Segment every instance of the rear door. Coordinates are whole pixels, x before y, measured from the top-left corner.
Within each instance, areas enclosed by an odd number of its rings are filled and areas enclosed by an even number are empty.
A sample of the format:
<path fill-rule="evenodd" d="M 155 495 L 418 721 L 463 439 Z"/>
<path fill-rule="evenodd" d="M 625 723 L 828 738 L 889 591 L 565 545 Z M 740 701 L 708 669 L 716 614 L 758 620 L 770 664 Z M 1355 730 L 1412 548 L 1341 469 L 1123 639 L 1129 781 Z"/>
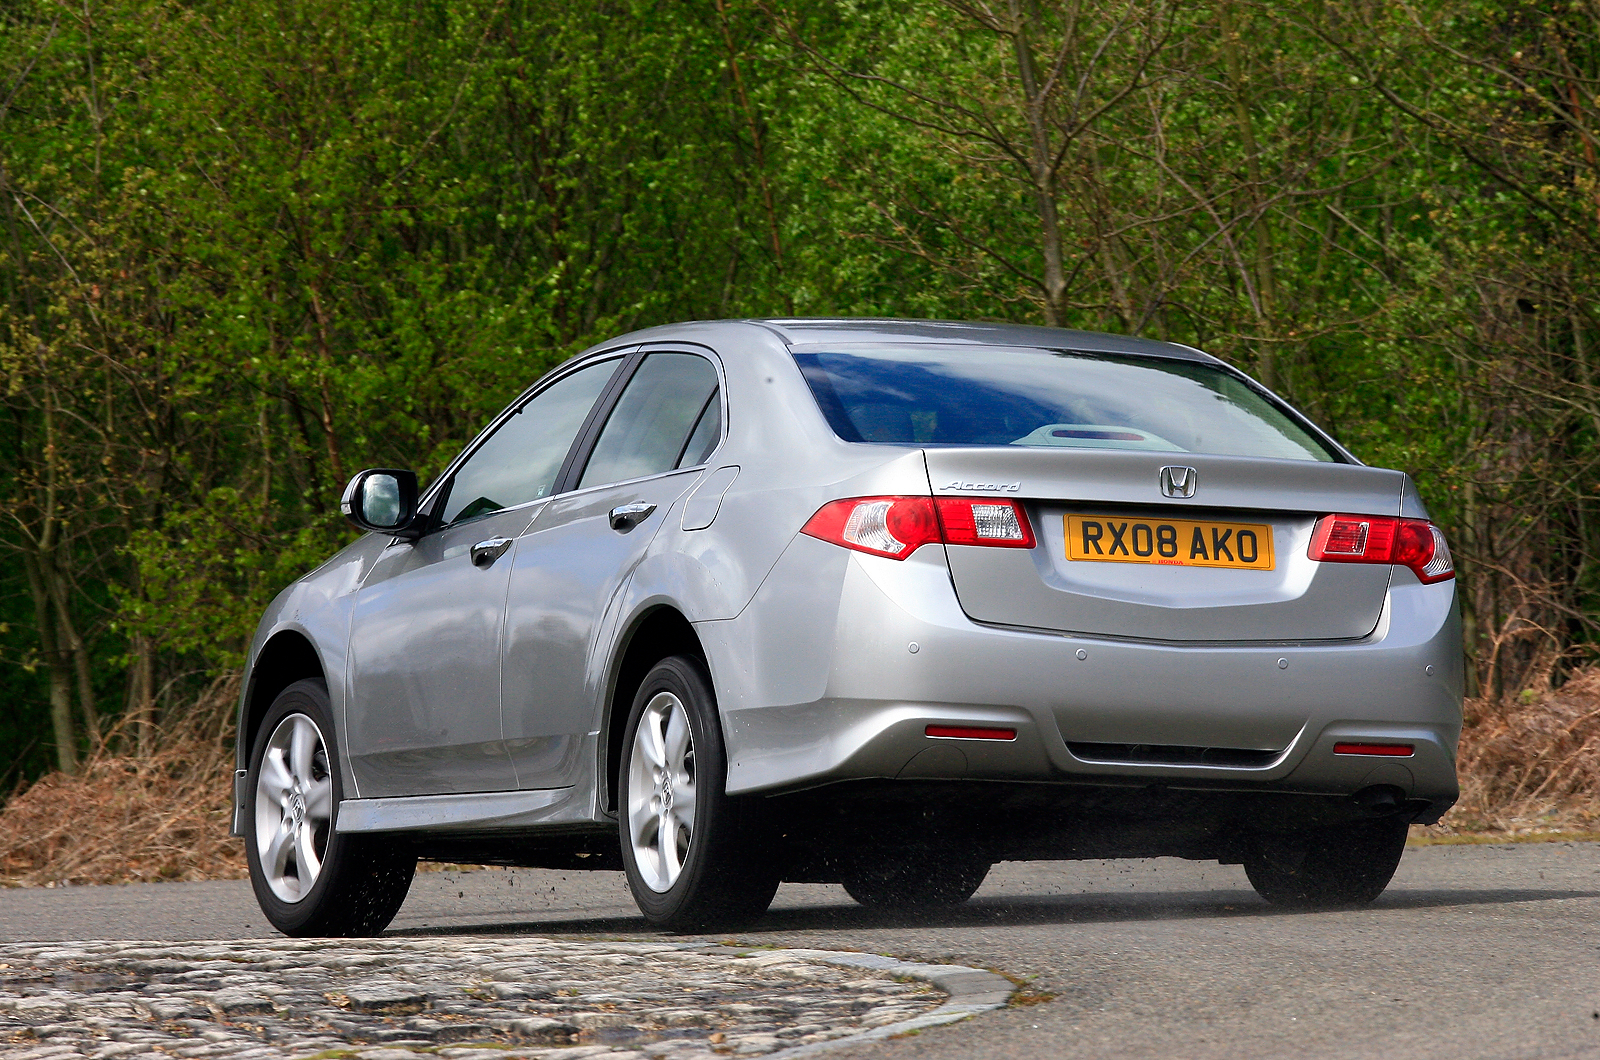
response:
<path fill-rule="evenodd" d="M 580 752 L 593 726 L 604 683 L 605 635 L 617 619 L 610 609 L 674 503 L 698 481 L 721 436 L 722 402 L 717 369 L 707 357 L 691 351 L 653 350 L 644 354 L 610 409 L 601 409 L 591 430 L 592 444 L 581 445 L 566 479 L 572 490 L 546 504 L 516 547 L 508 585 L 503 663 L 502 717 L 507 747 L 522 788 L 547 788 L 571 785 L 589 765 Z"/>
<path fill-rule="evenodd" d="M 1396 515 L 1400 509 L 1403 474 L 1359 465 L 1195 454 L 1007 448 L 927 450 L 933 492 L 945 496 L 1001 496 L 1022 502 L 1033 522 L 1039 545 L 1031 550 L 947 546 L 953 581 L 964 611 L 979 622 L 1154 641 L 1197 642 L 1293 642 L 1359 638 L 1371 633 L 1379 620 L 1391 572 L 1387 565 L 1316 563 L 1307 554 L 1315 518 L 1333 512 Z"/>

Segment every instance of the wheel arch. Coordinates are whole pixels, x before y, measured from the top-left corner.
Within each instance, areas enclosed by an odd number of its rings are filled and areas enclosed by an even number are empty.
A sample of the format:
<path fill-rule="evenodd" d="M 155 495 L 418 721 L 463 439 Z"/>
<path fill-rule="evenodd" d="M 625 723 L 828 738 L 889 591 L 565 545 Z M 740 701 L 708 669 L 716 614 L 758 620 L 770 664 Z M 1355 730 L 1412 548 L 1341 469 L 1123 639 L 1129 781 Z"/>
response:
<path fill-rule="evenodd" d="M 639 685 L 654 664 L 667 657 L 682 654 L 696 658 L 709 670 L 707 655 L 693 626 L 680 610 L 669 604 L 658 604 L 640 612 L 621 640 L 607 698 L 601 739 L 605 755 L 601 793 L 603 810 L 614 811 L 626 719 Z"/>
<path fill-rule="evenodd" d="M 327 681 L 327 672 L 315 647 L 303 632 L 293 629 L 284 629 L 273 634 L 260 649 L 249 675 L 241 711 L 238 741 L 241 762 L 249 763 L 257 728 L 279 694 L 296 681 L 311 678 Z"/>

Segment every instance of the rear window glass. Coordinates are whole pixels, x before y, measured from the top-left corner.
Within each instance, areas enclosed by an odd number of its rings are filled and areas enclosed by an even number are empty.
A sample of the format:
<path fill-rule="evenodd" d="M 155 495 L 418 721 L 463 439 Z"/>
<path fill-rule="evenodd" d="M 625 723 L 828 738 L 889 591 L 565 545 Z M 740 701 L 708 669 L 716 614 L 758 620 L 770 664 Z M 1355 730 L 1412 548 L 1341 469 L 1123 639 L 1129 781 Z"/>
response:
<path fill-rule="evenodd" d="M 1204 363 L 1010 347 L 949 347 L 929 345 L 795 352 L 794 356 L 831 428 L 846 441 L 937 446 L 1019 446 L 1163 451 L 1334 462 L 1339 458 L 1274 404 L 1232 374 Z"/>

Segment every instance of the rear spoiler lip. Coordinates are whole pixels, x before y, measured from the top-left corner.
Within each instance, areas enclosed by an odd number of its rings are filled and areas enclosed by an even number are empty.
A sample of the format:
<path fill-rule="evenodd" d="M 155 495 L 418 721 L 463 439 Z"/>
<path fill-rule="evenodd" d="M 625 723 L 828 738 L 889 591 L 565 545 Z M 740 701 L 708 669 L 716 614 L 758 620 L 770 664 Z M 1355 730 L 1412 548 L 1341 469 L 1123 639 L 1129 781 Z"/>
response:
<path fill-rule="evenodd" d="M 1323 514 L 1334 512 L 1395 516 L 1416 499 L 1409 478 L 1401 472 L 1366 465 L 1128 450 L 1048 449 L 1005 446 L 979 447 L 929 447 L 923 449 L 934 496 L 998 496 L 1031 501 L 1148 507 L 1182 507 Z M 1198 480 L 1193 496 L 1185 498 L 1164 497 L 1160 487 L 1161 468 L 1170 466 L 1192 468 Z"/>

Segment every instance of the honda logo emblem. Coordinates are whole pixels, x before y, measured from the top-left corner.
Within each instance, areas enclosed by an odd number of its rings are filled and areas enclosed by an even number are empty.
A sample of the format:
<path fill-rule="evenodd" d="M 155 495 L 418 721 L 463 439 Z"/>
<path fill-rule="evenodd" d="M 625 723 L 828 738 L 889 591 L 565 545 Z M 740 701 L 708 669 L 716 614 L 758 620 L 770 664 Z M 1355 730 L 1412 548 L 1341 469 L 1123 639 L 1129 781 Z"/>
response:
<path fill-rule="evenodd" d="M 1163 495 L 1170 498 L 1192 498 L 1196 493 L 1198 475 L 1195 468 L 1183 466 L 1165 466 L 1159 469 L 1158 481 Z"/>

